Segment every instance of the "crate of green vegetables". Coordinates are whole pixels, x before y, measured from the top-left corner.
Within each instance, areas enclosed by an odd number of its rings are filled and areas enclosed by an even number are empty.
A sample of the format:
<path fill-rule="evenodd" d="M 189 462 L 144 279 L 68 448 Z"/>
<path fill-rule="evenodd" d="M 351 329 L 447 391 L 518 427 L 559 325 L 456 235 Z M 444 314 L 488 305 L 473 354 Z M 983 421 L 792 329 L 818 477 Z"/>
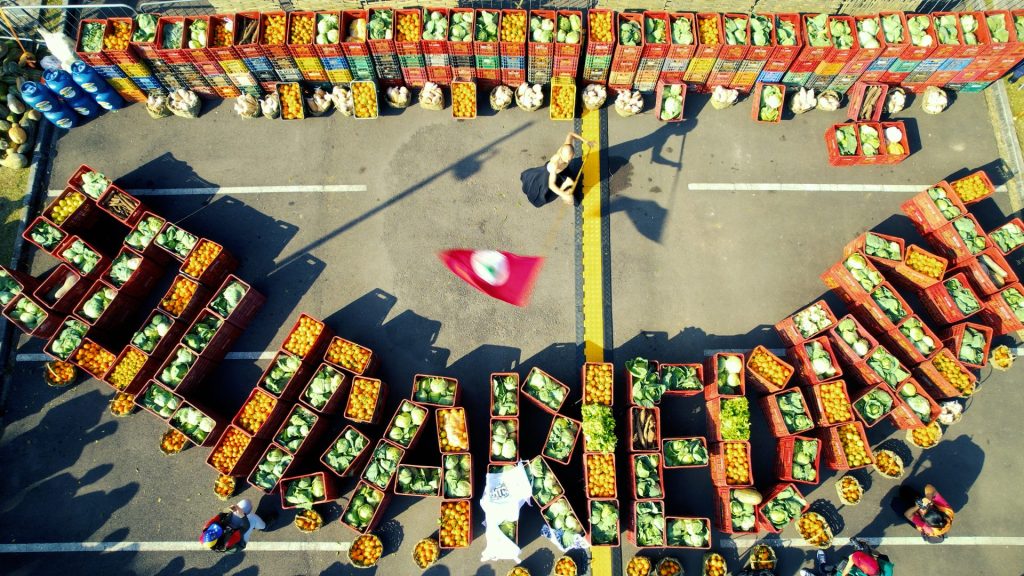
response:
<path fill-rule="evenodd" d="M 704 373 L 705 379 L 704 395 L 706 400 L 711 400 L 720 398 L 744 397 L 746 388 L 744 367 L 745 361 L 745 354 L 735 353 L 716 353 L 705 359 Z"/>
<path fill-rule="evenodd" d="M 61 263 L 53 269 L 32 293 L 34 299 L 42 304 L 52 311 L 61 314 L 70 314 L 92 284 L 89 280 L 83 278 L 71 267 L 65 263 Z"/>
<path fill-rule="evenodd" d="M 1006 286 L 1020 280 L 1008 262 L 995 247 L 990 247 L 973 258 L 967 259 L 948 272 L 948 276 L 963 273 L 967 278 L 979 296 L 986 297 L 993 295 Z"/>
<path fill-rule="evenodd" d="M 326 363 L 322 363 L 314 373 L 300 395 L 300 401 L 304 404 L 320 414 L 336 414 L 344 401 L 351 383 L 351 378 L 341 370 L 333 367 Z"/>
<path fill-rule="evenodd" d="M 106 176 L 87 165 L 81 164 L 66 182 L 67 186 L 84 193 L 94 200 L 98 200 L 111 182 Z"/>
<path fill-rule="evenodd" d="M 364 481 L 360 481 L 357 485 L 355 490 L 347 505 L 342 512 L 341 523 L 359 534 L 367 533 L 373 530 L 379 522 L 391 498 L 391 494 L 378 489 Z"/>
<path fill-rule="evenodd" d="M 44 216 L 37 216 L 21 235 L 24 239 L 46 253 L 53 255 L 54 251 L 57 247 L 66 237 L 67 233 Z"/>
<path fill-rule="evenodd" d="M 776 475 L 780 481 L 815 485 L 819 482 L 820 464 L 822 453 L 821 443 L 818 439 L 808 436 L 795 435 L 779 439 L 777 444 L 775 468 Z"/>
<path fill-rule="evenodd" d="M 279 351 L 268 365 L 258 381 L 257 385 L 280 399 L 288 401 L 295 400 L 302 390 L 303 385 L 307 380 L 311 366 L 302 362 L 300 358 L 285 351 Z"/>
<path fill-rule="evenodd" d="M 541 409 L 553 415 L 557 414 L 568 395 L 569 387 L 539 368 L 534 366 L 523 381 L 521 389 L 523 395 Z"/>
<path fill-rule="evenodd" d="M 934 332 L 917 314 L 909 316 L 899 323 L 897 327 L 884 335 L 885 341 L 907 366 L 912 366 L 918 364 L 933 356 L 937 351 L 943 347 L 943 342 Z"/>
<path fill-rule="evenodd" d="M 827 336 L 822 335 L 789 349 L 789 355 L 793 363 L 798 369 L 803 378 L 807 383 L 812 384 L 840 378 L 843 373 L 839 361 Z"/>
<path fill-rule="evenodd" d="M 120 291 L 131 296 L 142 298 L 149 294 L 161 279 L 162 269 L 155 261 L 146 258 L 142 255 L 129 247 L 125 246 L 119 252 L 102 275 L 102 279 Z"/>
<path fill-rule="evenodd" d="M 444 407 L 450 407 L 455 406 L 461 396 L 461 389 L 457 379 L 441 376 L 420 374 L 416 374 L 413 381 L 412 400 L 425 406 Z"/>
<path fill-rule="evenodd" d="M 186 401 L 181 403 L 169 421 L 170 426 L 183 434 L 190 440 L 198 446 L 212 446 L 221 435 L 225 426 L 224 421 L 219 421 L 207 415 L 204 411 Z"/>
<path fill-rule="evenodd" d="M 208 308 L 227 322 L 241 329 L 245 329 L 259 308 L 264 304 L 266 299 L 264 295 L 256 290 L 249 284 L 234 275 L 228 275 L 214 294 L 209 303 Z"/>
<path fill-rule="evenodd" d="M 859 235 L 848 243 L 843 250 L 844 258 L 856 253 L 862 253 L 876 266 L 887 271 L 893 270 L 902 263 L 905 252 L 905 240 L 899 237 L 869 231 Z"/>
<path fill-rule="evenodd" d="M 994 330 L 994 334 L 1000 336 L 1016 331 L 1024 329 L 1024 287 L 1019 282 L 1008 286 L 983 302 L 983 307 L 979 315 L 979 319 Z"/>
<path fill-rule="evenodd" d="M 557 535 L 559 546 L 564 549 L 573 548 L 578 542 L 586 540 L 586 531 L 566 497 L 562 496 L 554 500 L 551 504 L 541 511 L 544 521 Z"/>
<path fill-rule="evenodd" d="M 1019 218 L 1013 218 L 1004 224 L 992 230 L 988 233 L 996 247 L 1003 256 L 1008 256 L 1010 252 L 1015 250 L 1024 244 L 1024 222 Z"/>
<path fill-rule="evenodd" d="M 665 487 L 662 457 L 661 453 L 640 453 L 630 455 L 630 473 L 631 487 L 633 499 L 637 501 L 646 500 L 659 500 L 665 498 Z"/>
<path fill-rule="evenodd" d="M 932 423 L 941 412 L 941 407 L 924 389 L 914 378 L 909 378 L 901 384 L 897 392 L 898 397 L 897 405 L 890 414 L 890 418 L 895 426 L 900 429 L 907 430 L 921 428 Z"/>
<path fill-rule="evenodd" d="M 617 499 L 592 499 L 587 502 L 589 511 L 588 518 L 590 529 L 588 533 L 588 539 L 592 547 L 618 547 L 620 535 L 620 505 Z"/>
<path fill-rule="evenodd" d="M 145 211 L 140 215 L 139 219 L 131 228 L 123 243 L 162 266 L 169 264 L 173 259 L 169 253 L 156 245 L 155 240 L 167 222 L 164 218 L 150 211 Z"/>
<path fill-rule="evenodd" d="M 3 310 L 3 316 L 28 335 L 49 340 L 62 324 L 65 317 L 53 312 L 47 312 L 42 304 L 36 301 L 28 294 L 21 292 L 12 298 Z"/>
<path fill-rule="evenodd" d="M 375 446 L 361 475 L 362 479 L 382 490 L 388 490 L 397 472 L 398 463 L 404 458 L 406 452 L 403 448 L 382 438 Z"/>
<path fill-rule="evenodd" d="M 981 310 L 981 299 L 973 289 L 964 274 L 959 273 L 948 277 L 940 283 L 920 292 L 920 297 L 925 308 L 936 322 L 946 325 L 957 323 L 974 315 Z"/>
<path fill-rule="evenodd" d="M 90 327 L 77 318 L 68 317 L 50 339 L 44 348 L 44 352 L 55 359 L 67 362 L 82 344 L 86 335 L 89 333 Z"/>
<path fill-rule="evenodd" d="M 384 437 L 406 449 L 413 449 L 421 437 L 430 413 L 427 407 L 408 400 L 402 400 L 385 430 Z"/>
<path fill-rule="evenodd" d="M 270 443 L 265 449 L 247 478 L 247 482 L 252 486 L 265 494 L 273 494 L 279 486 L 281 479 L 288 473 L 294 461 L 294 457 L 281 447 L 274 443 Z"/>
<path fill-rule="evenodd" d="M 706 438 L 702 437 L 680 437 L 678 438 L 665 438 L 662 442 L 662 453 L 664 457 L 664 468 L 688 468 L 709 466 L 709 455 Z"/>
<path fill-rule="evenodd" d="M 947 348 L 955 353 L 959 361 L 969 368 L 982 369 L 987 363 L 993 337 L 993 330 L 989 327 L 981 324 L 970 322 L 963 322 L 950 327 L 943 332 L 943 340 Z"/>
<path fill-rule="evenodd" d="M 954 266 L 979 254 L 994 244 L 972 214 L 965 214 L 925 236 L 926 240 L 935 251 L 950 260 L 950 264 Z"/>
<path fill-rule="evenodd" d="M 515 373 L 491 373 L 490 378 L 490 412 L 492 417 L 519 416 L 519 375 Z"/>
<path fill-rule="evenodd" d="M 663 548 L 667 545 L 666 533 L 665 510 L 664 500 L 647 500 L 633 503 L 629 519 L 631 523 L 627 530 L 627 538 L 638 548 Z"/>
<path fill-rule="evenodd" d="M 564 494 L 564 490 L 562 485 L 546 460 L 541 456 L 536 456 L 526 464 L 526 474 L 530 481 L 533 500 L 540 509 L 547 506 L 556 498 Z"/>
<path fill-rule="evenodd" d="M 67 263 L 83 276 L 92 279 L 98 279 L 110 264 L 110 259 L 99 250 L 77 236 L 72 235 L 67 237 L 55 250 L 55 256 L 60 260 Z"/>
<path fill-rule="evenodd" d="M 703 366 L 699 363 L 659 363 L 658 368 L 661 381 L 665 386 L 664 395 L 676 395 L 686 397 L 700 395 L 704 392 Z"/>
<path fill-rule="evenodd" d="M 580 422 L 562 415 L 558 415 L 553 418 L 546 438 L 542 454 L 543 456 L 561 464 L 566 464 L 570 461 L 579 437 L 582 427 Z"/>
<path fill-rule="evenodd" d="M 156 246 L 164 251 L 173 259 L 182 264 L 200 239 L 196 236 L 186 231 L 171 222 L 166 222 L 154 238 L 153 242 Z"/>
<path fill-rule="evenodd" d="M 860 145 L 857 135 L 857 123 L 835 124 L 826 129 L 825 136 L 826 149 L 830 165 L 838 167 L 852 166 L 860 163 Z"/>
<path fill-rule="evenodd" d="M 781 533 L 784 527 L 797 520 L 803 512 L 809 508 L 809 504 L 801 493 L 798 487 L 791 483 L 776 485 L 763 500 L 756 510 L 757 527 L 770 533 Z"/>
<path fill-rule="evenodd" d="M 474 482 L 472 468 L 472 456 L 468 453 L 453 453 L 442 455 L 442 494 L 445 499 L 472 499 L 474 492 Z"/>
<path fill-rule="evenodd" d="M 925 236 L 946 225 L 960 216 L 966 214 L 967 210 L 964 204 L 946 181 L 942 181 L 915 195 L 902 204 L 901 209 L 911 220 L 920 235 Z"/>
<path fill-rule="evenodd" d="M 38 280 L 32 276 L 20 271 L 11 269 L 4 266 L 0 266 L 0 307 L 6 306 L 18 294 L 25 292 L 29 293 L 33 292 L 38 285 Z"/>
<path fill-rule="evenodd" d="M 181 343 L 194 352 L 212 361 L 217 362 L 224 358 L 228 350 L 240 334 L 242 330 L 226 322 L 208 310 L 203 310 L 192 322 L 181 338 Z"/>
<path fill-rule="evenodd" d="M 283 478 L 280 483 L 281 487 L 281 504 L 283 509 L 309 509 L 315 504 L 331 501 L 337 498 L 337 484 L 334 478 L 322 472 L 287 478 Z"/>
<path fill-rule="evenodd" d="M 401 495 L 424 497 L 442 497 L 442 468 L 437 466 L 403 465 L 399 465 L 396 478 L 395 493 Z"/>
<path fill-rule="evenodd" d="M 762 495 L 752 488 L 735 489 L 731 488 L 718 488 L 714 499 L 716 514 L 716 521 L 719 531 L 731 535 L 754 534 L 758 532 L 756 517 L 756 506 L 762 502 Z"/>
<path fill-rule="evenodd" d="M 813 429 L 814 425 L 808 404 L 805 399 L 801 388 L 796 387 L 765 396 L 761 400 L 761 405 L 773 436 L 780 438 L 806 432 Z"/>
<path fill-rule="evenodd" d="M 306 452 L 307 448 L 315 445 L 325 429 L 326 422 L 321 422 L 317 415 L 304 406 L 296 404 L 288 414 L 274 436 L 274 441 L 290 453 L 298 458 L 300 454 Z"/>
<path fill-rule="evenodd" d="M 162 358 L 177 344 L 184 331 L 186 324 L 171 318 L 159 310 L 154 310 L 147 318 L 133 335 L 130 341 L 132 345 L 151 357 Z"/>
<path fill-rule="evenodd" d="M 695 518 L 666 516 L 666 548 L 693 549 L 707 550 L 711 548 L 711 520 L 707 518 Z"/>
<path fill-rule="evenodd" d="M 168 421 L 183 402 L 182 397 L 154 381 L 150 381 L 146 387 L 139 393 L 135 397 L 135 404 L 164 421 Z"/>
<path fill-rule="evenodd" d="M 347 425 L 320 458 L 321 462 L 336 475 L 340 477 L 346 477 L 354 475 L 356 470 L 362 467 L 370 452 L 370 441 L 368 437 L 351 425 Z"/>
<path fill-rule="evenodd" d="M 836 316 L 824 300 L 820 300 L 786 318 L 775 325 L 775 329 L 786 346 L 792 347 L 817 336 L 837 324 Z"/>

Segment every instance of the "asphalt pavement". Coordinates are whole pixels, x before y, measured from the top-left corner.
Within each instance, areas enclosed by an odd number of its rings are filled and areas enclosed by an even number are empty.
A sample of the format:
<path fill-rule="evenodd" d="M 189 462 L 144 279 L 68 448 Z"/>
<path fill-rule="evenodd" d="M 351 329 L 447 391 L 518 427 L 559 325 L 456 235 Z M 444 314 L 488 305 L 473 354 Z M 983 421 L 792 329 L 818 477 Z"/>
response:
<path fill-rule="evenodd" d="M 391 387 L 386 414 L 408 395 L 414 373 L 456 376 L 464 387 L 480 491 L 487 433 L 488 373 L 540 367 L 570 385 L 579 399 L 580 338 L 576 219 L 558 204 L 538 210 L 524 200 L 517 175 L 525 168 L 541 164 L 572 125 L 548 121 L 547 114 L 510 110 L 458 123 L 445 112 L 391 111 L 375 122 L 334 116 L 301 121 L 241 120 L 223 103 L 195 119 L 152 119 L 137 105 L 64 134 L 59 141 L 48 188 L 57 190 L 82 162 L 101 170 L 127 189 L 178 190 L 143 197 L 148 205 L 199 235 L 215 239 L 241 259 L 239 274 L 268 296 L 268 302 L 233 348 L 240 353 L 276 350 L 300 311 L 323 319 L 339 334 L 371 348 L 382 357 L 381 376 Z M 868 228 L 918 239 L 899 209 L 910 188 L 882 192 L 881 185 L 921 186 L 987 166 L 997 181 L 1001 164 L 983 96 L 963 95 L 939 117 L 905 111 L 913 155 L 897 166 L 831 168 L 826 161 L 823 134 L 846 113 L 813 112 L 770 126 L 753 124 L 746 101 L 726 111 L 713 110 L 700 95 L 689 98 L 685 123 L 660 124 L 650 112 L 632 119 L 607 113 L 608 237 L 604 305 L 610 308 L 606 357 L 620 370 L 635 355 L 666 361 L 700 361 L 709 350 L 782 346 L 770 326 L 826 293 L 817 275 L 839 258 L 848 240 Z M 92 380 L 63 391 L 43 386 L 39 362 L 23 361 L 14 367 L 0 444 L 0 545 L 99 542 L 149 543 L 136 552 L 57 552 L 40 545 L 30 553 L 2 555 L 9 574 L 54 574 L 69 560 L 86 573 L 281 575 L 354 572 L 336 546 L 354 536 L 336 520 L 348 495 L 326 508 L 327 526 L 310 537 L 289 526 L 291 512 L 252 542 L 278 548 L 224 557 L 191 548 L 201 525 L 223 505 L 212 492 L 216 474 L 205 463 L 208 449 L 194 448 L 168 458 L 157 449 L 163 425 L 148 413 L 117 420 L 106 411 L 110 387 Z M 859 507 L 838 507 L 839 535 L 896 538 L 886 550 L 904 574 L 920 574 L 937 565 L 950 574 L 1018 574 L 1024 561 L 1018 506 L 1008 492 L 1024 472 L 1012 426 L 1024 403 L 1014 389 L 1016 373 L 990 373 L 964 417 L 932 451 L 911 450 L 910 479 L 937 485 L 958 512 L 953 544 L 923 548 L 888 509 L 887 498 L 897 485 L 876 475 L 859 474 L 870 487 Z M 442 267 L 435 253 L 455 247 L 494 248 L 547 257 L 530 305 L 521 309 L 479 295 Z M 394 498 L 381 528 L 386 554 L 376 574 L 412 574 L 411 546 L 436 530 L 437 499 Z M 269 360 L 226 360 L 204 386 L 204 394 L 229 415 L 240 405 Z M 706 470 L 667 472 L 669 514 L 711 517 L 711 485 Z M 559 552 L 540 536 L 540 514 L 524 507 L 519 531 L 525 565 L 536 575 L 549 571 Z M 478 523 L 472 548 L 448 553 L 430 575 L 502 575 L 513 563 L 480 564 L 484 530 Z M 695 399 L 668 399 L 663 436 L 704 433 L 703 403 Z M 769 487 L 774 443 L 759 418 L 754 427 L 755 481 Z M 524 455 L 539 453 L 548 422 L 539 411 L 528 411 Z M 1012 212 L 1005 190 L 982 206 L 982 224 L 997 225 Z M 807 548 L 785 547 L 779 574 L 793 574 L 811 553 Z M 808 498 L 838 506 L 831 472 Z M 699 573 L 700 552 L 674 551 L 690 573 Z M 723 548 L 734 570 L 752 540 Z M 871 430 L 872 441 L 904 437 L 886 423 Z M 579 462 L 557 470 L 564 484 L 580 479 Z M 39 275 L 55 262 L 36 252 L 31 268 Z M 41 343 L 22 339 L 17 353 L 38 354 Z M 273 510 L 275 497 L 266 497 L 259 509 Z M 302 186 L 329 186 L 331 191 L 307 191 Z M 425 465 L 437 456 L 418 454 Z"/>

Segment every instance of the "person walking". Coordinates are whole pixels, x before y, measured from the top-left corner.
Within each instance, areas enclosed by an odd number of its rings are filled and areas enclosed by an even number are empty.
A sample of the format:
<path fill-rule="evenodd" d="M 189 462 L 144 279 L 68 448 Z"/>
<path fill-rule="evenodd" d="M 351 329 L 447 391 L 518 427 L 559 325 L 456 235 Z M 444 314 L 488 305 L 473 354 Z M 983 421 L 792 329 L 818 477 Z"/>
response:
<path fill-rule="evenodd" d="M 941 540 L 951 529 L 955 514 L 952 508 L 934 486 L 927 484 L 922 495 L 908 485 L 901 486 L 898 497 L 894 498 L 893 505 L 894 510 L 904 516 L 922 535 L 927 540 Z"/>
<path fill-rule="evenodd" d="M 570 132 L 563 143 L 544 166 L 529 169 L 521 173 L 521 180 L 523 192 L 531 204 L 538 208 L 560 197 L 566 204 L 572 204 L 575 189 L 575 185 L 582 167 L 582 158 L 574 158 L 575 154 L 573 144 L 575 140 L 592 147 L 593 143 L 585 140 L 580 135 Z"/>
<path fill-rule="evenodd" d="M 253 530 L 265 530 L 267 525 L 262 518 L 253 511 L 251 502 L 247 499 L 243 499 L 209 520 L 203 528 L 200 542 L 209 549 L 220 552 L 236 552 L 245 549 Z"/>

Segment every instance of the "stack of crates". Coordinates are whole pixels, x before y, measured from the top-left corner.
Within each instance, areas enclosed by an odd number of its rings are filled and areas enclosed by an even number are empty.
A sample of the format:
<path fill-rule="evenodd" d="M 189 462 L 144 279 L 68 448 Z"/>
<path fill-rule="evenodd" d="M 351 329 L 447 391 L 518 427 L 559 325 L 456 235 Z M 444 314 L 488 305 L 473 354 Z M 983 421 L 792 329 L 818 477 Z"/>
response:
<path fill-rule="evenodd" d="M 526 38 L 519 42 L 506 41 L 499 34 L 499 45 L 502 83 L 515 88 L 526 81 L 526 60 L 527 42 L 529 34 L 529 21 L 525 10 L 513 9 L 504 9 L 501 14 L 502 21 L 506 22 L 511 18 L 521 18 L 524 22 Z"/>
<path fill-rule="evenodd" d="M 79 58 L 88 64 L 102 77 L 107 81 L 110 86 L 124 98 L 130 101 L 141 102 L 146 100 L 146 95 L 127 76 L 122 69 L 100 50 L 96 52 L 86 52 L 82 47 L 82 30 L 87 24 L 94 23 L 102 25 L 104 29 L 104 38 L 109 31 L 110 24 L 105 20 L 85 19 L 80 22 L 78 38 L 75 51 Z"/>
<path fill-rule="evenodd" d="M 137 42 L 133 40 L 130 44 L 133 50 L 149 68 L 162 86 L 169 91 L 186 88 L 185 84 L 176 76 L 168 63 L 157 53 L 155 40 L 154 36 L 154 40 L 146 42 Z"/>
<path fill-rule="evenodd" d="M 647 21 L 660 21 L 665 23 L 665 38 L 663 43 L 648 42 L 646 37 L 640 60 L 633 84 L 634 88 L 642 92 L 649 93 L 654 91 L 660 78 L 663 67 L 670 47 L 671 37 L 671 27 L 668 12 L 646 11 L 644 15 L 644 34 L 647 35 Z"/>
<path fill-rule="evenodd" d="M 248 69 L 234 45 L 238 31 L 236 15 L 230 14 L 211 15 L 209 33 L 210 43 L 214 44 L 217 37 L 222 34 L 231 44 L 224 46 L 210 46 L 209 51 L 232 83 L 240 92 L 255 97 L 260 97 L 262 92 L 257 81 Z"/>
<path fill-rule="evenodd" d="M 103 52 L 111 62 L 119 67 L 125 75 L 142 91 L 160 90 L 164 88 L 142 58 L 129 45 L 122 49 L 108 49 L 105 41 Z M 116 24 L 127 26 L 129 40 L 135 34 L 135 21 L 130 18 L 110 18 L 107 34 L 111 34 Z"/>
<path fill-rule="evenodd" d="M 185 49 L 180 47 L 167 49 L 163 48 L 164 33 L 171 24 L 179 24 L 183 27 L 182 38 L 182 45 L 185 45 L 185 39 L 186 31 L 183 17 L 170 17 L 164 16 L 159 19 L 157 25 L 157 33 L 155 39 L 158 54 L 166 61 L 179 79 L 184 83 L 186 88 L 190 89 L 198 95 L 213 98 L 218 97 L 217 92 L 207 83 L 203 74 L 192 62 Z"/>
<path fill-rule="evenodd" d="M 341 27 L 342 21 L 342 15 L 340 11 L 317 11 L 318 20 L 324 16 L 331 15 L 337 19 L 339 27 L 339 37 L 337 42 L 325 44 L 314 44 L 314 49 L 328 82 L 338 84 L 351 82 L 353 78 L 341 44 L 342 36 L 345 32 Z"/>
<path fill-rule="evenodd" d="M 622 38 L 619 37 L 613 54 L 608 82 L 609 89 L 613 92 L 619 92 L 632 89 L 633 81 L 639 66 L 640 58 L 645 46 L 644 35 L 644 23 L 642 14 L 628 13 L 619 13 L 615 29 L 620 31 L 622 25 L 627 22 L 634 22 L 639 26 L 640 34 L 640 44 L 635 46 L 628 46 L 622 45 Z"/>
<path fill-rule="evenodd" d="M 771 14 L 757 15 L 766 19 L 772 26 L 765 45 L 754 45 L 754 41 L 752 36 L 753 24 L 750 25 L 751 35 L 747 52 L 729 86 L 744 93 L 750 93 L 758 77 L 775 48 L 775 34 L 773 18 Z"/>
<path fill-rule="evenodd" d="M 476 75 L 483 86 L 495 86 L 501 82 L 501 59 L 498 41 L 486 42 L 477 40 L 474 30 L 473 52 Z M 501 28 L 501 10 L 486 10 L 478 9 L 475 15 L 475 22 L 480 20 L 485 12 L 493 16 L 499 35 Z"/>
<path fill-rule="evenodd" d="M 552 76 L 558 78 L 566 78 L 575 80 L 577 76 L 583 43 L 586 38 L 586 27 L 582 26 L 583 16 L 582 11 L 570 10 L 559 10 L 557 14 L 556 26 L 562 18 L 577 18 L 581 24 L 581 30 L 580 37 L 576 43 L 558 42 L 556 38 Z"/>
<path fill-rule="evenodd" d="M 834 22 L 840 22 L 848 26 L 852 37 L 852 46 L 845 48 L 839 48 L 835 46 L 835 41 L 833 37 L 833 46 L 815 70 L 814 74 L 806 85 L 818 92 L 824 91 L 836 80 L 840 73 L 856 56 L 859 50 L 858 34 L 856 28 L 856 24 L 853 17 L 847 16 L 832 15 L 827 18 L 827 25 L 830 31 Z M 842 79 L 841 84 L 845 82 L 847 90 L 860 75 L 856 74 L 852 80 Z"/>
<path fill-rule="evenodd" d="M 843 95 L 866 73 L 868 69 L 882 54 L 886 50 L 885 43 L 885 37 L 878 15 L 869 15 L 867 16 L 857 16 L 853 18 L 855 26 L 854 31 L 854 39 L 857 49 L 830 84 L 827 89 Z M 860 43 L 859 38 L 861 23 L 872 19 L 877 24 L 878 28 L 875 36 L 878 46 L 874 48 L 866 48 Z"/>
<path fill-rule="evenodd" d="M 418 9 L 401 9 L 396 11 L 396 27 L 395 46 L 402 74 L 406 84 L 411 87 L 423 87 L 427 80 L 427 71 L 421 42 L 422 20 L 422 11 Z M 412 17 L 416 23 L 414 37 L 410 38 L 398 33 L 397 22 Z"/>
<path fill-rule="evenodd" d="M 274 71 L 281 82 L 299 82 L 303 80 L 303 76 L 290 52 L 287 42 L 287 13 L 283 11 L 263 12 L 261 16 L 261 27 L 260 46 L 264 54 L 269 60 Z M 285 25 L 285 33 L 281 43 L 271 44 L 267 36 L 267 22 L 271 17 L 284 19 Z"/>
<path fill-rule="evenodd" d="M 216 95 L 221 98 L 230 98 L 237 97 L 240 93 L 219 64 L 212 51 L 205 47 L 193 49 L 187 47 L 190 41 L 191 31 L 190 25 L 194 22 L 200 21 L 206 23 L 207 37 L 207 46 L 212 38 L 211 19 L 208 15 L 198 17 L 190 17 L 185 19 L 185 29 L 183 35 L 183 45 L 186 46 L 185 52 L 193 64 Z"/>
<path fill-rule="evenodd" d="M 428 81 L 443 85 L 449 85 L 454 78 L 449 55 L 448 40 L 431 40 L 423 39 L 422 44 L 427 70 Z M 437 12 L 443 14 L 445 19 L 450 23 L 450 14 L 447 8 L 426 8 L 424 12 L 424 25 L 432 13 Z"/>
<path fill-rule="evenodd" d="M 468 82 L 476 80 L 476 64 L 474 56 L 472 37 L 475 37 L 475 27 L 474 10 L 470 8 L 454 8 L 450 11 L 452 16 L 458 13 L 469 19 L 474 24 L 469 27 L 470 39 L 460 42 L 452 40 L 449 32 L 449 56 L 454 80 Z"/>
<path fill-rule="evenodd" d="M 259 43 L 262 33 L 262 19 L 258 11 L 235 13 L 235 50 L 246 68 L 255 80 L 262 91 L 269 93 L 274 91 L 278 78 L 270 60 L 265 54 Z"/>
<path fill-rule="evenodd" d="M 717 13 L 697 13 L 695 35 L 698 42 L 697 48 L 689 63 L 684 79 L 689 84 L 695 85 L 698 90 L 708 91 L 709 87 L 708 82 L 712 70 L 715 66 L 725 37 L 722 15 Z M 705 21 L 710 21 L 717 29 L 717 40 L 713 43 L 705 43 L 701 37 L 700 30 L 700 24 Z"/>
<path fill-rule="evenodd" d="M 1009 12 L 996 10 L 985 13 L 986 18 L 996 16 L 1005 19 L 1008 36 L 1006 42 L 999 42 L 992 38 L 987 21 L 979 22 L 979 31 L 982 26 L 986 28 L 991 41 L 986 52 L 980 55 L 960 74 L 953 81 L 950 86 L 965 92 L 977 92 L 983 90 L 992 82 L 999 79 L 1016 66 L 1024 56 L 1024 39 L 1018 37 L 1014 23 L 1017 17 L 1024 16 L 1024 11 Z"/>
<path fill-rule="evenodd" d="M 945 66 L 948 60 L 959 55 L 963 48 L 962 32 L 957 16 L 953 15 L 956 26 L 956 38 L 954 43 L 948 44 L 939 43 L 935 23 L 936 19 L 951 13 L 938 12 L 929 16 L 929 34 L 933 36 L 933 49 L 928 56 L 919 63 L 906 77 L 901 83 L 905 87 L 915 92 L 922 92 L 926 86 L 932 85 L 931 80 L 932 76 Z"/>
<path fill-rule="evenodd" d="M 930 25 L 926 31 L 930 39 L 927 46 L 917 46 L 912 44 L 909 39 L 909 31 L 907 45 L 887 71 L 882 75 L 881 82 L 892 85 L 903 84 L 912 72 L 927 59 L 936 48 L 937 40 L 934 27 Z M 917 15 L 911 14 L 904 16 L 908 19 Z"/>
<path fill-rule="evenodd" d="M 327 82 L 326 72 L 317 54 L 315 44 L 317 21 L 317 13 L 310 11 L 294 11 L 289 13 L 287 27 L 287 44 L 289 52 L 293 59 L 304 80 L 312 82 Z M 293 30 L 297 23 L 307 20 L 313 20 L 313 32 L 308 42 L 300 43 Z"/>
<path fill-rule="evenodd" d="M 775 45 L 757 78 L 757 82 L 768 83 L 779 83 L 802 50 L 804 34 L 801 15 L 793 13 L 786 14 L 776 14 L 774 20 L 773 33 L 775 37 Z M 795 43 L 791 45 L 780 45 L 778 41 L 778 31 L 780 23 L 789 23 L 795 32 Z"/>
<path fill-rule="evenodd" d="M 730 86 L 733 82 L 734 78 L 745 58 L 749 48 L 750 38 L 750 26 L 749 17 L 745 14 L 734 14 L 730 13 L 723 16 L 723 33 L 726 19 L 741 22 L 745 28 L 744 43 L 740 44 L 729 44 L 723 35 L 723 45 L 719 52 L 718 58 L 710 74 L 708 81 L 709 87 L 720 86 Z"/>
<path fill-rule="evenodd" d="M 528 65 L 527 78 L 530 83 L 546 84 L 551 81 L 553 70 L 555 45 L 553 37 L 552 42 L 536 42 L 532 37 L 528 37 Z M 547 19 L 557 24 L 556 12 L 552 10 L 531 10 L 530 15 L 530 20 L 537 18 L 542 20 Z"/>
<path fill-rule="evenodd" d="M 616 37 L 615 12 L 605 9 L 593 9 L 588 12 L 587 40 L 584 64 L 583 79 L 584 83 L 593 83 L 606 84 L 611 67 L 612 55 L 615 49 Z M 608 21 L 609 37 L 599 40 L 595 35 L 595 25 L 596 21 Z"/>
<path fill-rule="evenodd" d="M 677 44 L 674 37 L 670 34 L 671 40 L 662 69 L 660 80 L 666 84 L 678 84 L 683 83 L 686 72 L 691 60 L 696 52 L 697 46 L 697 29 L 695 13 L 669 13 L 670 28 L 680 19 L 689 20 L 692 40 L 689 44 Z"/>
<path fill-rule="evenodd" d="M 797 88 L 807 86 L 815 72 L 832 50 L 831 35 L 828 30 L 828 25 L 825 26 L 825 33 L 829 41 L 827 46 L 810 46 L 807 20 L 819 15 L 813 14 L 803 14 L 802 19 L 802 33 L 803 45 L 800 51 L 783 77 L 781 82 L 790 88 Z"/>
<path fill-rule="evenodd" d="M 342 16 L 339 39 L 350 70 L 352 81 L 371 81 L 375 80 L 374 68 L 367 41 L 348 41 L 346 32 L 350 27 L 352 22 L 357 19 L 368 20 L 368 10 L 347 10 L 342 12 Z"/>
<path fill-rule="evenodd" d="M 376 73 L 382 84 L 394 86 L 403 84 L 403 77 L 394 39 L 394 10 L 387 8 L 369 10 L 371 16 L 378 12 L 391 13 L 391 33 L 384 39 L 378 39 L 368 38 L 369 47 Z"/>

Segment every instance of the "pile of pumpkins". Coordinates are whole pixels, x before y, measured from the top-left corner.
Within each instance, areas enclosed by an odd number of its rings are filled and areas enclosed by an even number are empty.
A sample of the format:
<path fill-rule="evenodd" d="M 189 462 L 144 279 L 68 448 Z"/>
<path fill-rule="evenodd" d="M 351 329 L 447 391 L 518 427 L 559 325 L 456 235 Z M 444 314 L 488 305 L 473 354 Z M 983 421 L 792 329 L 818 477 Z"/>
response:
<path fill-rule="evenodd" d="M 43 71 L 36 66 L 36 56 L 31 52 L 23 52 L 17 43 L 13 41 L 0 42 L 0 150 L 4 151 L 0 162 L 0 166 L 15 169 L 25 168 L 29 162 L 42 117 L 41 113 L 26 105 L 20 98 L 20 88 L 22 83 L 30 80 L 39 82 Z"/>

